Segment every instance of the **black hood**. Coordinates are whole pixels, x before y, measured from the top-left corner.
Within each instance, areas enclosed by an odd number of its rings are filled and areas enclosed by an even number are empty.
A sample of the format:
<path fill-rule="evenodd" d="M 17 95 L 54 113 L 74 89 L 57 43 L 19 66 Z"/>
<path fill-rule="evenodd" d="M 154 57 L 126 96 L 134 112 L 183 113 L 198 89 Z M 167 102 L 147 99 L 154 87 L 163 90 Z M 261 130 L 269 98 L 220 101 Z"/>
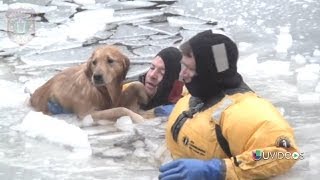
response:
<path fill-rule="evenodd" d="M 171 91 L 173 87 L 174 82 L 179 79 L 179 75 L 181 67 L 180 62 L 182 55 L 178 48 L 173 47 L 169 47 L 160 51 L 156 56 L 160 56 L 164 62 L 165 66 L 165 73 L 163 78 L 159 85 L 156 93 L 149 103 L 147 105 L 143 105 L 141 108 L 147 110 L 147 109 L 151 109 L 157 106 L 162 105 L 170 104 L 173 103 L 169 101 L 169 96 Z M 145 77 L 147 73 L 145 73 L 139 77 L 139 81 L 143 83 L 145 83 Z"/>
<path fill-rule="evenodd" d="M 190 45 L 196 62 L 196 69 L 197 75 L 193 77 L 191 82 L 186 84 L 188 90 L 192 96 L 197 97 L 204 101 L 220 94 L 222 94 L 225 88 L 234 88 L 240 85 L 242 81 L 242 77 L 237 71 L 238 49 L 234 41 L 233 41 L 227 36 L 219 32 L 215 33 L 214 34 L 211 30 L 207 30 L 196 35 L 189 40 Z"/>

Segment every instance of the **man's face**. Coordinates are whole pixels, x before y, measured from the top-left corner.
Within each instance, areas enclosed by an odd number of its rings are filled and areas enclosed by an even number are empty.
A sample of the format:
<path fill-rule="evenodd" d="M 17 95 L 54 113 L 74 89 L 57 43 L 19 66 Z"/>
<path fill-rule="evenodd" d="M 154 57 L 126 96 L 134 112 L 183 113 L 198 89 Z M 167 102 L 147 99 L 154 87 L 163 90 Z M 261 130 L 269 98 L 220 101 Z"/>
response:
<path fill-rule="evenodd" d="M 181 70 L 179 75 L 182 80 L 186 83 L 190 83 L 192 79 L 196 74 L 196 65 L 195 60 L 192 54 L 191 57 L 190 57 L 183 55 L 181 62 Z"/>
<path fill-rule="evenodd" d="M 147 93 L 150 97 L 154 96 L 157 91 L 158 86 L 159 84 L 162 80 L 165 73 L 165 65 L 161 57 L 160 56 L 156 56 L 153 60 L 151 64 L 151 66 L 146 75 L 145 80 L 145 88 Z"/>

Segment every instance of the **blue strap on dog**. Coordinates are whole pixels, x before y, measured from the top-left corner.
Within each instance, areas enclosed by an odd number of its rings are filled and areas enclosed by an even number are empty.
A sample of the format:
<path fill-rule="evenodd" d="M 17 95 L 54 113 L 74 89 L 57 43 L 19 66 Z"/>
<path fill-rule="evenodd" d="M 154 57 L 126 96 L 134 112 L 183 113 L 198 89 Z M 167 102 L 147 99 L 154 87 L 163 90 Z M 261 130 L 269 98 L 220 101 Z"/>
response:
<path fill-rule="evenodd" d="M 57 102 L 56 102 L 49 100 L 47 104 L 48 107 L 48 111 L 52 114 L 54 115 L 59 114 L 67 114 L 71 113 L 71 112 L 65 109 Z"/>

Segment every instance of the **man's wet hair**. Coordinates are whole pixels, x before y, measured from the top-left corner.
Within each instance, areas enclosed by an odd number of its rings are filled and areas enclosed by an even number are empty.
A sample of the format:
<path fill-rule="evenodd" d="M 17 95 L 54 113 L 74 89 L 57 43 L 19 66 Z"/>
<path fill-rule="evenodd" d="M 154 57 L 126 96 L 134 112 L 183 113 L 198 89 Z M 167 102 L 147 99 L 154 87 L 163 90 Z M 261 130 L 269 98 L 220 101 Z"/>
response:
<path fill-rule="evenodd" d="M 192 50 L 191 46 L 189 41 L 185 41 L 185 42 L 181 44 L 179 48 L 182 54 L 183 55 L 188 57 L 191 58 L 193 53 Z"/>

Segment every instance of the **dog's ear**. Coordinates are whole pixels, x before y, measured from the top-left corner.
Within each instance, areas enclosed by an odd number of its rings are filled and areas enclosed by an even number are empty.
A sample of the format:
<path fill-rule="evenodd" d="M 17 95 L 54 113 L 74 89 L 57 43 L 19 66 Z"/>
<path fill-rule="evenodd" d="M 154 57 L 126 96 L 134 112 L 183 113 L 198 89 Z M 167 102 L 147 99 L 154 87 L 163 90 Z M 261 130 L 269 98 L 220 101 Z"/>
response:
<path fill-rule="evenodd" d="M 93 53 L 92 56 L 87 60 L 86 64 L 86 68 L 84 72 L 85 72 L 86 76 L 90 79 L 91 78 L 93 73 L 92 70 L 91 66 L 93 57 Z"/>
<path fill-rule="evenodd" d="M 123 81 L 125 79 L 130 67 L 130 61 L 128 57 L 124 55 L 123 54 L 124 58 L 123 56 L 124 59 L 123 64 L 124 68 Z"/>

